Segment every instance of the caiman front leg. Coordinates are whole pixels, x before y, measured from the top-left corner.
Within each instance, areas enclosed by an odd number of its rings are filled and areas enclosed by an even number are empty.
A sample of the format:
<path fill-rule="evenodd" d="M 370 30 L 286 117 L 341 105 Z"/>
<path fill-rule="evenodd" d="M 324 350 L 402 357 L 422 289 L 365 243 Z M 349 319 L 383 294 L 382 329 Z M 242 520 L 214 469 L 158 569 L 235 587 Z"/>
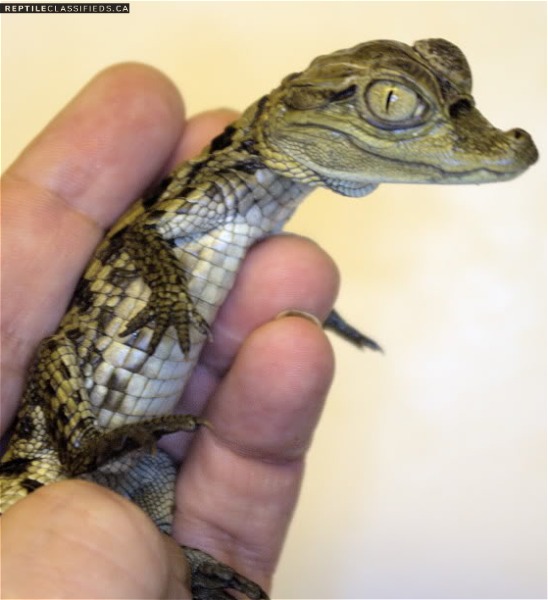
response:
<path fill-rule="evenodd" d="M 110 459 L 122 456 L 132 450 L 142 447 L 154 447 L 157 440 L 165 434 L 180 431 L 194 431 L 201 425 L 205 424 L 205 420 L 189 415 L 161 415 L 133 423 L 128 423 L 108 431 L 98 427 L 96 423 L 95 409 L 91 403 L 86 388 L 77 351 L 73 343 L 66 335 L 58 334 L 44 340 L 40 346 L 32 389 L 33 397 L 28 399 L 31 405 L 43 407 L 50 434 L 58 453 L 61 464 L 67 475 L 75 476 L 95 469 Z"/>
<path fill-rule="evenodd" d="M 188 278 L 183 266 L 179 263 L 168 242 L 159 234 L 154 225 L 144 223 L 131 229 L 131 235 L 125 236 L 124 249 L 131 257 L 139 274 L 151 290 L 151 296 L 145 307 L 126 324 L 120 335 L 127 336 L 147 325 L 153 327 L 153 334 L 147 350 L 151 355 L 160 342 L 168 327 L 174 325 L 182 353 L 187 355 L 190 349 L 190 332 L 192 327 L 204 335 L 209 335 L 209 325 L 195 307 L 194 301 L 187 292 Z"/>

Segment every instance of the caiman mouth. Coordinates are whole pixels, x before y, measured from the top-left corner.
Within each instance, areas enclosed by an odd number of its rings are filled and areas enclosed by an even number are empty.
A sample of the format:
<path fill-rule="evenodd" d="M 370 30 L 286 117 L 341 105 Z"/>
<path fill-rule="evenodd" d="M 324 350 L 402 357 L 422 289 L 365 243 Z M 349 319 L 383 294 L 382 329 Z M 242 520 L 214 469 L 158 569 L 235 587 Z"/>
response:
<path fill-rule="evenodd" d="M 486 153 L 484 149 L 477 159 L 477 164 L 472 164 L 470 169 L 444 170 L 442 176 L 449 182 L 452 177 L 463 180 L 471 176 L 478 183 L 493 181 L 505 181 L 516 177 L 537 161 L 539 156 L 538 151 L 531 137 L 525 130 L 517 128 L 504 132 L 498 130 L 494 132 L 486 132 L 484 143 L 490 145 L 491 151 Z M 473 143 L 471 148 L 465 148 L 463 152 L 473 157 L 475 148 Z"/>
<path fill-rule="evenodd" d="M 491 125 L 475 107 L 470 107 L 466 110 L 461 112 L 450 121 L 454 135 L 452 152 L 455 158 L 454 163 L 457 170 L 465 170 L 471 172 L 485 172 L 494 176 L 496 180 L 514 177 L 520 174 L 538 160 L 538 151 L 529 133 L 520 128 L 514 128 L 507 131 L 502 131 Z M 448 173 L 452 172 L 451 161 L 448 161 Z M 459 169 L 459 162 L 464 168 Z"/>
<path fill-rule="evenodd" d="M 460 136 L 452 151 L 453 158 L 439 163 L 430 162 L 426 156 L 423 160 L 411 161 L 402 161 L 408 168 L 424 175 L 424 181 L 443 184 L 452 184 L 485 183 L 503 181 L 507 181 L 518 176 L 538 160 L 539 153 L 529 133 L 522 129 L 518 128 L 503 132 L 494 128 L 486 129 L 484 134 L 479 141 L 480 134 L 475 130 L 474 136 L 464 135 Z M 427 172 L 431 173 L 431 177 L 426 176 Z"/>

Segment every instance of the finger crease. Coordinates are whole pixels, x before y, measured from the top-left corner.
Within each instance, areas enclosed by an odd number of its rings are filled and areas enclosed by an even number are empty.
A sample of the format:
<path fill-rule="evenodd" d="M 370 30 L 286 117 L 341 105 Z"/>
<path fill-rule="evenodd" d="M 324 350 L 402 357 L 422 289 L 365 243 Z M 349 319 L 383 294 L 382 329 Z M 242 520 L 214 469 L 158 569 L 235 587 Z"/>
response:
<path fill-rule="evenodd" d="M 30 188 L 30 192 L 40 196 L 45 193 L 48 202 L 61 206 L 63 210 L 75 215 L 89 225 L 101 235 L 104 233 L 105 229 L 91 214 L 81 210 L 72 204 L 68 198 L 56 191 L 48 187 L 36 182 L 31 178 L 20 174 L 11 169 L 4 174 L 3 178 L 12 181 L 14 185 L 21 184 L 26 187 Z"/>

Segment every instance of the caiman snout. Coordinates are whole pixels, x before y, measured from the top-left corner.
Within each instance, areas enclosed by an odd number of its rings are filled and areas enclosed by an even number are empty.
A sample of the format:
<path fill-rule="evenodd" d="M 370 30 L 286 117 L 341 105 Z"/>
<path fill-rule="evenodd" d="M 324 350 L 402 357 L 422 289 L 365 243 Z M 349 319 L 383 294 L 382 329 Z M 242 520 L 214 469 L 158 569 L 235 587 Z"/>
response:
<path fill-rule="evenodd" d="M 529 133 L 521 128 L 514 128 L 505 133 L 511 140 L 511 144 L 522 158 L 525 164 L 530 165 L 534 164 L 538 159 L 539 156 L 538 151 Z"/>

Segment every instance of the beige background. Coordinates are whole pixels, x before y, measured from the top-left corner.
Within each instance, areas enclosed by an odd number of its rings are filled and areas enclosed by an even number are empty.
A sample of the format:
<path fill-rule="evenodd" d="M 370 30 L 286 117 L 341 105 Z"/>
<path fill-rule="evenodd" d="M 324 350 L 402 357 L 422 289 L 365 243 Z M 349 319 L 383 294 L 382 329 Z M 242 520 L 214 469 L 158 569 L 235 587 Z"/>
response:
<path fill-rule="evenodd" d="M 263 2 L 132 2 L 130 15 L 10 15 L 2 19 L 2 148 L 5 167 L 40 128 L 98 70 L 117 61 L 138 60 L 157 66 L 173 78 L 184 92 L 190 113 L 221 105 L 242 108 L 275 85 L 286 74 L 304 67 L 315 55 L 376 38 L 393 38 L 408 42 L 425 37 L 446 37 L 464 49 L 473 67 L 477 105 L 499 128 L 522 127 L 533 133 L 543 157 L 526 175 L 510 183 L 476 187 L 383 186 L 367 200 L 344 199 L 322 191 L 306 202 L 289 228 L 314 238 L 336 257 L 344 277 L 339 308 L 387 348 L 384 357 L 354 350 L 335 340 L 339 371 L 308 464 L 308 476 L 276 581 L 276 598 L 536 598 L 545 595 L 545 199 L 546 8 L 544 2 Z"/>

